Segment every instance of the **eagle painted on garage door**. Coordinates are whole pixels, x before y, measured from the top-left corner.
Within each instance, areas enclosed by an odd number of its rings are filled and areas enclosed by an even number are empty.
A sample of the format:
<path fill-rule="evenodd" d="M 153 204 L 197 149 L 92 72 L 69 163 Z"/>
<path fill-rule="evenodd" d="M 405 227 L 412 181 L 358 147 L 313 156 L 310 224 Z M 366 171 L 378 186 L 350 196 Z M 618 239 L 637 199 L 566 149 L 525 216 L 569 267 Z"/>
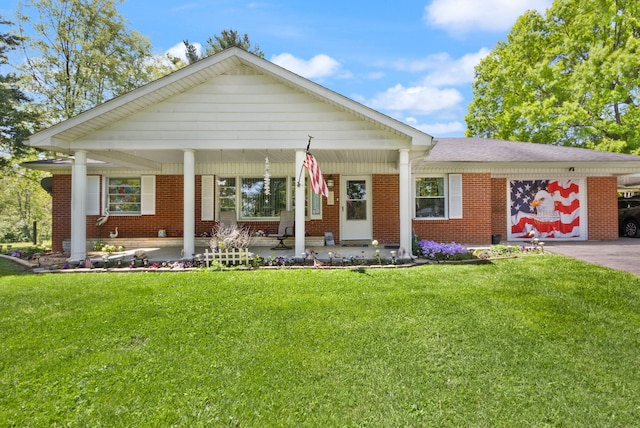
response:
<path fill-rule="evenodd" d="M 536 237 L 545 239 L 556 238 L 571 238 L 580 237 L 581 230 L 580 225 L 580 200 L 579 196 L 580 180 L 511 180 L 510 184 L 510 216 L 511 238 L 530 238 L 530 232 L 534 231 Z"/>

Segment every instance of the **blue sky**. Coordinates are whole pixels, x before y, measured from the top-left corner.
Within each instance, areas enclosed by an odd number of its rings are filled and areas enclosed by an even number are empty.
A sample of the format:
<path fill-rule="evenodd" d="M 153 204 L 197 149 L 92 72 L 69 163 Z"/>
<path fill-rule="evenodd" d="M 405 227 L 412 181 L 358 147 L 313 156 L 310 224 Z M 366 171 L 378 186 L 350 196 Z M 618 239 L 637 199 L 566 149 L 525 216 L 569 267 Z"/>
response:
<path fill-rule="evenodd" d="M 248 34 L 253 44 L 258 44 L 267 59 L 333 90 L 437 137 L 462 136 L 465 130 L 464 116 L 472 96 L 473 66 L 499 42 L 503 40 L 519 15 L 529 9 L 545 10 L 553 0 L 406 0 L 398 1 L 326 0 L 320 1 L 286 0 L 233 1 L 213 0 L 127 0 L 118 7 L 119 11 L 129 22 L 131 28 L 150 38 L 156 53 L 170 52 L 176 55 L 183 55 L 182 39 L 186 39 L 195 44 L 205 44 L 208 38 L 230 28 Z M 6 18 L 13 19 L 12 14 L 4 14 Z"/>

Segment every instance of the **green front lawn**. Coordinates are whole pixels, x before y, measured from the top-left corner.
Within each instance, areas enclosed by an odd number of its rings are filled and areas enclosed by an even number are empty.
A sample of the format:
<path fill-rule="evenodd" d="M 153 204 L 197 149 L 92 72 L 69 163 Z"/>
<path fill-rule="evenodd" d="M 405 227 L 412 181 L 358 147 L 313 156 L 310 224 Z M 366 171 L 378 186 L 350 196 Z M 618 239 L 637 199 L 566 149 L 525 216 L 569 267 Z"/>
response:
<path fill-rule="evenodd" d="M 0 276 L 0 426 L 321 426 L 634 426 L 640 419 L 640 277 L 551 255 L 468 265 L 432 265 L 408 269 L 334 270 L 272 270 L 205 272 L 64 274 Z"/>

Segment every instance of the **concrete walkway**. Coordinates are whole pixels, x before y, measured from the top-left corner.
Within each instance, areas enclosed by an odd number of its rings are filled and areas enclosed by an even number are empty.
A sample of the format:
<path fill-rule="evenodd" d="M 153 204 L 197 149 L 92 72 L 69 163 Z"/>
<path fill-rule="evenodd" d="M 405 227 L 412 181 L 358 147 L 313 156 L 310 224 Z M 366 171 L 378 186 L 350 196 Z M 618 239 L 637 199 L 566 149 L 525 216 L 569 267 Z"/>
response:
<path fill-rule="evenodd" d="M 545 251 L 608 267 L 618 270 L 640 275 L 640 238 L 632 238 L 622 237 L 614 241 L 587 241 L 571 242 L 567 241 L 557 242 L 546 242 Z"/>

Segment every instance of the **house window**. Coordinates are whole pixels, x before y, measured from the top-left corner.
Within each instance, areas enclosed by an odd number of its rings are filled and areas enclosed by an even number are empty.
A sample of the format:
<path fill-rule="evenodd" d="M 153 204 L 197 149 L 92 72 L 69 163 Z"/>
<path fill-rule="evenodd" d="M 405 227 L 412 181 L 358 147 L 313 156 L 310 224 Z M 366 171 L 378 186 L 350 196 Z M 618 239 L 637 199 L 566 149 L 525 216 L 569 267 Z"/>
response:
<path fill-rule="evenodd" d="M 225 177 L 217 179 L 218 189 L 219 207 L 220 211 L 234 211 L 236 208 L 236 179 L 232 177 Z"/>
<path fill-rule="evenodd" d="M 315 194 L 311 189 L 309 183 L 309 178 L 305 176 L 305 218 L 313 220 L 318 219 L 322 219 L 322 200 L 321 195 Z M 295 177 L 291 177 L 291 194 L 290 198 L 291 202 L 291 209 L 295 210 L 295 202 L 296 196 L 295 194 L 298 183 L 297 179 Z"/>
<path fill-rule="evenodd" d="M 239 214 L 239 219 L 250 220 L 277 218 L 283 210 L 295 210 L 295 194 L 297 182 L 295 177 L 270 177 L 270 195 L 264 195 L 264 177 L 218 177 L 217 184 L 218 212 L 236 210 Z M 307 186 L 307 193 L 305 197 L 305 218 L 318 219 L 322 217 L 322 198 L 318 195 L 312 194 Z M 309 203 L 312 207 L 309 213 Z"/>
<path fill-rule="evenodd" d="M 287 209 L 287 179 L 283 177 L 272 177 L 270 180 L 270 194 L 265 196 L 264 189 L 264 177 L 251 177 L 247 178 L 242 178 L 241 193 L 241 218 L 262 218 L 277 217 L 280 212 Z"/>
<path fill-rule="evenodd" d="M 141 204 L 142 200 L 141 185 L 141 177 L 133 178 L 108 178 L 107 201 L 110 214 L 121 214 L 134 215 L 141 214 Z"/>
<path fill-rule="evenodd" d="M 445 177 L 418 177 L 415 182 L 415 218 L 446 218 L 446 182 Z"/>

